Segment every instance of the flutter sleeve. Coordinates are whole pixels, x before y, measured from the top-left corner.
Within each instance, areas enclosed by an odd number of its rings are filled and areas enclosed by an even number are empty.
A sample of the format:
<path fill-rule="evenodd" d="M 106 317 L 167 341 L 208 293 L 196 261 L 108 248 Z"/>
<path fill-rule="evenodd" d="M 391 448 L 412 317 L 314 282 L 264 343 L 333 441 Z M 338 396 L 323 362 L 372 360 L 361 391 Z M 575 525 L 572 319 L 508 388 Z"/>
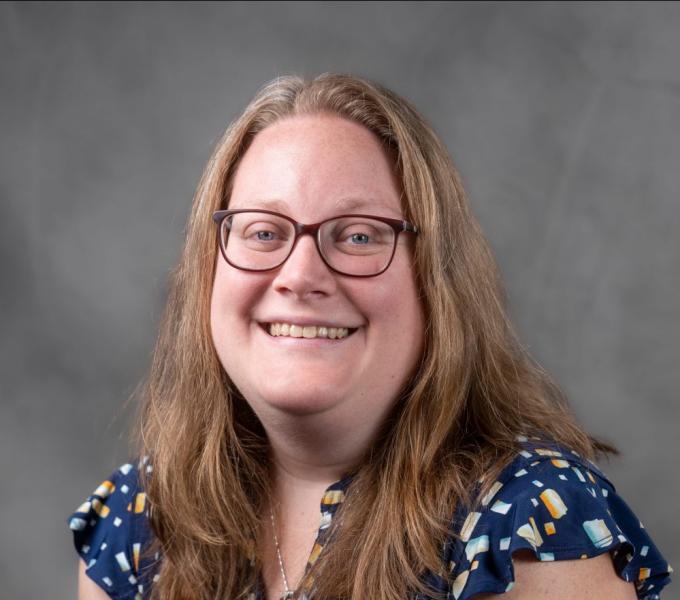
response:
<path fill-rule="evenodd" d="M 477 511 L 468 513 L 460 531 L 461 537 L 457 555 L 453 557 L 454 581 L 449 597 L 455 600 L 466 600 L 482 592 L 500 594 L 511 589 L 514 581 L 513 552 L 529 549 L 540 561 L 587 559 L 610 551 L 617 574 L 626 581 L 634 583 L 638 598 L 642 600 L 658 600 L 663 587 L 669 583 L 672 570 L 633 511 L 617 493 L 610 481 L 590 462 L 562 452 L 540 448 L 522 452 L 522 458 L 502 482 L 498 480 Z"/>
<path fill-rule="evenodd" d="M 72 531 L 75 549 L 86 565 L 86 574 L 116 600 L 137 600 L 146 597 L 143 582 L 139 581 L 140 555 L 143 547 L 149 540 L 150 535 L 147 520 L 146 494 L 140 489 L 138 481 L 138 468 L 145 466 L 141 462 L 136 467 L 129 463 L 121 466 L 99 485 L 68 519 L 69 526 Z"/>

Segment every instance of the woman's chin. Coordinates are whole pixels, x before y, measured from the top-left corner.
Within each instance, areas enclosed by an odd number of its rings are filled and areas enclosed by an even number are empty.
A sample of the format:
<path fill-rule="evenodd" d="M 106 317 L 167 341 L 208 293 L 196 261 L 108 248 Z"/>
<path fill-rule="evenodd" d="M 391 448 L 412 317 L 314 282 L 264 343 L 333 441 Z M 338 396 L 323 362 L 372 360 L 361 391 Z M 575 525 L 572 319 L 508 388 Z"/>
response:
<path fill-rule="evenodd" d="M 335 395 L 329 396 L 327 390 L 325 394 L 319 393 L 309 393 L 309 390 L 298 390 L 291 388 L 288 393 L 282 394 L 280 390 L 273 394 L 262 394 L 262 401 L 269 409 L 282 413 L 300 417 L 309 416 L 326 412 L 341 403 L 341 399 Z"/>

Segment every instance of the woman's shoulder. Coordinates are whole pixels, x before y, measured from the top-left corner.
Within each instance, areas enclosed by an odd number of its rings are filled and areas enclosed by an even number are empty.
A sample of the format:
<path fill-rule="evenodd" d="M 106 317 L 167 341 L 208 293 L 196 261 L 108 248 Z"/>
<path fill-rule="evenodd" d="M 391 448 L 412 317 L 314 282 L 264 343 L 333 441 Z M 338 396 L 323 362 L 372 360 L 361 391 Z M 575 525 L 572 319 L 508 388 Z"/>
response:
<path fill-rule="evenodd" d="M 508 464 L 472 510 L 458 510 L 455 526 L 456 534 L 448 548 L 447 561 L 453 580 L 453 598 L 464 600 L 478 593 L 502 593 L 511 589 L 515 579 L 512 558 L 515 552 L 530 552 L 540 561 L 587 559 L 610 551 L 618 575 L 623 580 L 635 583 L 638 598 L 653 599 L 670 580 L 669 575 L 672 570 L 633 511 L 618 494 L 614 486 L 598 466 L 568 448 L 540 439 L 518 438 L 518 452 L 514 459 Z"/>
<path fill-rule="evenodd" d="M 151 541 L 152 536 L 148 521 L 148 505 L 145 492 L 142 488 L 140 473 L 142 469 L 152 471 L 148 459 L 144 459 L 123 464 L 110 474 L 84 501 L 68 518 L 68 523 L 73 535 L 75 550 L 86 564 L 86 574 L 114 599 L 132 599 L 146 596 L 144 586 L 148 587 L 147 577 L 142 577 L 142 573 L 148 574 L 153 563 L 143 556 L 143 551 Z"/>

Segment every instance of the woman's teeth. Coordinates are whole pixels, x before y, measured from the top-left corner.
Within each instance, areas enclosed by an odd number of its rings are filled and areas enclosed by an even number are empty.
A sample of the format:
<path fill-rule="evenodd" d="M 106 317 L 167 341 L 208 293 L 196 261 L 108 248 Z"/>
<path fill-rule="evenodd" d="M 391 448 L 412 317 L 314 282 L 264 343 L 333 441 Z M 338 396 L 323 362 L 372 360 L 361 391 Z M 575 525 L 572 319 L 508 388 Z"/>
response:
<path fill-rule="evenodd" d="M 282 323 L 270 323 L 268 327 L 269 334 L 273 336 L 285 336 L 297 338 L 321 338 L 340 339 L 349 336 L 349 329 L 342 327 L 338 328 L 321 326 L 300 326 L 292 324 Z"/>

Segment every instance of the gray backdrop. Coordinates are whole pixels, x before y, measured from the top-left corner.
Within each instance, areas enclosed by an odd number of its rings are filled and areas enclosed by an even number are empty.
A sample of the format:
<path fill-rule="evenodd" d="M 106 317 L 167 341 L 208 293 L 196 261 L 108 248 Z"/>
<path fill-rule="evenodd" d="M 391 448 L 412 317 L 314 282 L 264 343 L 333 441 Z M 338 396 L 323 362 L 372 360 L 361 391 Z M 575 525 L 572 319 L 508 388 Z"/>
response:
<path fill-rule="evenodd" d="M 381 81 L 413 101 L 439 131 L 461 171 L 471 202 L 504 271 L 514 316 L 527 347 L 567 390 L 577 413 L 590 431 L 619 445 L 624 455 L 603 466 L 671 562 L 679 565 L 678 480 L 679 299 L 680 71 L 680 4 L 350 3 L 216 4 L 7 4 L 0 5 L 1 132 L 0 305 L 1 396 L 0 417 L 1 510 L 0 597 L 11 599 L 75 597 L 76 559 L 65 518 L 128 455 L 124 436 L 132 411 L 123 405 L 147 366 L 166 292 L 167 274 L 178 258 L 184 223 L 195 186 L 216 139 L 262 84 L 279 74 L 348 71 Z"/>

